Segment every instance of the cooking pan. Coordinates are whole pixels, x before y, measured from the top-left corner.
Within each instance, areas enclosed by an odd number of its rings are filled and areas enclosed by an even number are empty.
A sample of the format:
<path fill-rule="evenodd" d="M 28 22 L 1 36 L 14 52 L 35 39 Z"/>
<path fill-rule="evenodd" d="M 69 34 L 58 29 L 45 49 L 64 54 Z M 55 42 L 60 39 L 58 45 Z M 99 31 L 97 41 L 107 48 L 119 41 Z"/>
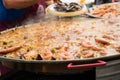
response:
<path fill-rule="evenodd" d="M 78 73 L 82 71 L 89 70 L 89 69 L 101 66 L 105 66 L 106 65 L 108 61 L 117 60 L 115 59 L 120 59 L 120 54 L 116 55 L 104 57 L 96 58 L 83 59 L 79 60 L 66 60 L 58 61 L 60 60 L 56 61 L 53 60 L 49 61 L 39 60 L 33 61 L 19 60 L 13 59 L 2 57 L 0 57 L 0 61 L 1 60 L 3 65 L 9 68 L 18 70 L 22 70 L 34 72 L 45 73 Z"/>
<path fill-rule="evenodd" d="M 95 15 L 91 13 L 91 10 L 94 10 L 101 7 L 111 5 L 119 5 L 120 3 L 120 2 L 115 2 L 113 3 L 109 3 L 98 5 L 96 5 L 88 9 L 88 12 L 85 14 L 88 15 L 90 17 L 95 18 L 106 19 L 104 18 L 108 19 L 110 17 L 104 17 L 103 15 L 101 16 L 100 17 Z M 115 17 L 119 19 L 119 16 Z M 110 13 L 110 12 L 109 11 L 109 13 Z"/>
<path fill-rule="evenodd" d="M 2 65 L 6 66 L 6 67 L 18 70 L 33 71 L 31 72 L 41 73 L 39 72 L 44 73 L 81 73 L 83 71 L 91 69 L 97 67 L 101 66 L 105 66 L 107 63 L 109 61 L 117 59 L 120 59 L 120 54 L 113 54 L 115 55 L 101 56 L 103 57 L 93 58 L 89 58 L 74 60 L 49 60 L 51 61 L 45 60 L 29 60 L 31 61 L 21 59 L 5 58 L 7 57 L 0 56 L 0 60 L 2 63 Z"/>

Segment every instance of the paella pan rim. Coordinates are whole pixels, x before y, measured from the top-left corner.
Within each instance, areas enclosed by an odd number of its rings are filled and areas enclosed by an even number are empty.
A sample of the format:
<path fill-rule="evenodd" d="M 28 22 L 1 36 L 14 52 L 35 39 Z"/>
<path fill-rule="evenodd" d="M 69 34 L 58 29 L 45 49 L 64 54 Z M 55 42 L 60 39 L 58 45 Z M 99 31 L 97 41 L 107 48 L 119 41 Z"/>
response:
<path fill-rule="evenodd" d="M 93 58 L 86 58 L 82 59 L 68 60 L 28 60 L 18 59 L 8 58 L 1 56 L 0 55 L 0 60 L 3 61 L 10 61 L 14 62 L 27 63 L 62 63 L 67 62 L 65 63 L 69 62 L 67 63 L 72 62 L 93 62 L 97 60 L 102 60 L 107 61 L 116 59 L 120 58 L 120 54 L 116 54 L 116 55 L 102 56 L 103 57 Z"/>

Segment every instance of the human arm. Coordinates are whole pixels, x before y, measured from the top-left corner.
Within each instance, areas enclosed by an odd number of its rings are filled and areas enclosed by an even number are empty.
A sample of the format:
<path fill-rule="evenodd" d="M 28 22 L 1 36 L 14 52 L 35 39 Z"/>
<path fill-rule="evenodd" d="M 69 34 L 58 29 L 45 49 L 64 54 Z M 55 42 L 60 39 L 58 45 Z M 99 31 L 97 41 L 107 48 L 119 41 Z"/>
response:
<path fill-rule="evenodd" d="M 115 2 L 115 0 L 112 0 L 112 2 Z"/>
<path fill-rule="evenodd" d="M 120 0 L 112 0 L 112 2 L 118 2 Z"/>
<path fill-rule="evenodd" d="M 12 9 L 17 9 L 26 8 L 35 4 L 39 2 L 41 0 L 3 0 L 3 1 L 5 8 L 9 9 L 14 8 Z"/>

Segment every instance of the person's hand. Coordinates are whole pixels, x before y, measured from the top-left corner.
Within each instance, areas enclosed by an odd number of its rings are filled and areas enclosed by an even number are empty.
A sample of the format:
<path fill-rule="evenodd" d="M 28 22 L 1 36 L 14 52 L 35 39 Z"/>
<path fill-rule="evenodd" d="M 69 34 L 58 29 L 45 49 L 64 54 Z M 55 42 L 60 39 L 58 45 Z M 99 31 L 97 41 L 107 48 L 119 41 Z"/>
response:
<path fill-rule="evenodd" d="M 45 0 L 46 5 L 48 6 L 54 3 L 54 0 Z"/>
<path fill-rule="evenodd" d="M 41 0 L 3 0 L 4 6 L 8 9 L 12 8 L 17 9 L 26 8 L 35 4 L 39 2 Z"/>
<path fill-rule="evenodd" d="M 112 2 L 118 2 L 120 0 L 112 0 Z"/>
<path fill-rule="evenodd" d="M 62 2 L 59 0 L 45 0 L 45 2 L 47 6 L 52 4 Z"/>

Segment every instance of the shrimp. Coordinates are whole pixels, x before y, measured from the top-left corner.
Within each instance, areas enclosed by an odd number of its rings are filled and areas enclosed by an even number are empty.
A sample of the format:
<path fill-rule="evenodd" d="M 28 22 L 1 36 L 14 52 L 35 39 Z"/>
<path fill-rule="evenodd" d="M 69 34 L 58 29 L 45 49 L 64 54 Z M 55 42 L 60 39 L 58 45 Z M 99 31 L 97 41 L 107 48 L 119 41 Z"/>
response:
<path fill-rule="evenodd" d="M 81 44 L 83 47 L 90 48 L 93 46 L 90 42 L 83 41 Z"/>
<path fill-rule="evenodd" d="M 60 55 L 63 60 L 69 60 L 74 58 L 72 53 L 64 52 L 65 53 L 61 53 Z"/>
<path fill-rule="evenodd" d="M 117 38 L 111 35 L 103 35 L 103 38 L 112 39 L 113 40 L 117 40 Z"/>
<path fill-rule="evenodd" d="M 95 41 L 99 43 L 106 44 L 110 44 L 110 42 L 109 41 L 102 38 L 95 38 Z"/>
<path fill-rule="evenodd" d="M 103 55 L 107 54 L 107 51 L 106 50 L 102 50 L 101 49 L 100 54 Z"/>
<path fill-rule="evenodd" d="M 67 51 L 69 47 L 68 43 L 64 43 L 60 50 L 62 52 Z"/>
<path fill-rule="evenodd" d="M 116 46 L 116 51 L 120 52 L 120 46 L 118 46 L 117 48 Z"/>
<path fill-rule="evenodd" d="M 80 44 L 84 47 L 89 48 L 93 50 L 98 50 L 96 51 L 101 50 L 100 48 L 96 47 L 89 42 L 86 42 L 84 41 Z"/>
<path fill-rule="evenodd" d="M 44 60 L 51 60 L 53 55 L 51 51 L 48 49 L 46 49 L 46 51 L 42 57 Z"/>
<path fill-rule="evenodd" d="M 72 59 L 74 58 L 72 53 L 69 53 L 68 50 L 69 46 L 68 43 L 64 43 L 60 50 L 60 55 L 63 60 L 67 60 Z"/>
<path fill-rule="evenodd" d="M 0 50 L 0 54 L 2 54 L 12 52 L 17 50 L 21 48 L 21 46 L 15 46 L 5 49 Z"/>
<path fill-rule="evenodd" d="M 94 57 L 94 53 L 91 51 L 84 51 L 82 55 L 83 58 L 87 58 Z"/>

